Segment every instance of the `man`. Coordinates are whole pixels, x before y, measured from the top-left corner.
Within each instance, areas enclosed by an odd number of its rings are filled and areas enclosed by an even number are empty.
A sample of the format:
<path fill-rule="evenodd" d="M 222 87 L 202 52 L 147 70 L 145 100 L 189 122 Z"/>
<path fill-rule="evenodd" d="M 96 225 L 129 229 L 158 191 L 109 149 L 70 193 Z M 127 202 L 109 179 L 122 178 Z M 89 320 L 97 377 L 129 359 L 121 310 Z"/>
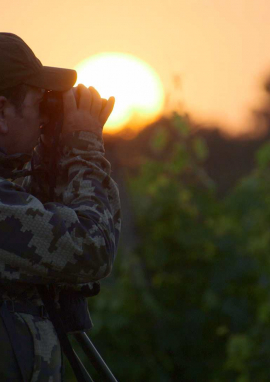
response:
<path fill-rule="evenodd" d="M 62 352 L 52 323 L 44 313 L 43 304 L 36 288 L 37 284 L 53 284 L 57 291 L 67 287 L 79 290 L 108 275 L 111 271 L 118 243 L 120 228 L 120 204 L 117 186 L 110 176 L 110 165 L 104 156 L 102 129 L 114 106 L 114 98 L 104 101 L 95 89 L 79 86 L 76 93 L 72 88 L 76 80 L 76 72 L 72 70 L 46 67 L 42 65 L 22 39 L 15 35 L 0 32 L 0 282 L 2 301 L 0 313 L 0 346 L 1 350 L 0 381 L 62 381 Z M 63 92 L 63 124 L 57 148 L 57 160 L 52 170 L 51 161 L 56 149 L 51 143 L 50 133 L 42 137 L 40 127 L 51 124 L 48 116 L 40 114 L 40 105 L 47 90 Z M 53 171 L 55 178 L 53 197 L 48 186 Z M 5 318 L 5 307 L 12 316 L 13 326 Z M 14 178 L 25 175 L 20 184 Z M 14 332 L 16 336 L 16 347 L 14 343 Z"/>

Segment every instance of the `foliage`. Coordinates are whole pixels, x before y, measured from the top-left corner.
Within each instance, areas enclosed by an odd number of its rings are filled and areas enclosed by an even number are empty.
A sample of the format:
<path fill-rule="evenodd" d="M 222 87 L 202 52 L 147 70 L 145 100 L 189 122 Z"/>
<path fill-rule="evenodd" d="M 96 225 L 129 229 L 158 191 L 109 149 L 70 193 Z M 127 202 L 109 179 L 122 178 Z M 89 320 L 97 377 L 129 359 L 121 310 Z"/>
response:
<path fill-rule="evenodd" d="M 163 381 L 212 382 L 233 381 L 237 382 L 270 381 L 269 361 L 270 357 L 270 232 L 269 228 L 270 214 L 270 144 L 266 143 L 257 154 L 257 163 L 255 171 L 243 180 L 222 200 L 217 197 L 215 185 L 205 172 L 203 163 L 207 156 L 207 148 L 204 142 L 193 136 L 185 118 L 176 114 L 172 117 L 173 135 L 159 125 L 151 144 L 156 159 L 145 158 L 137 174 L 128 177 L 128 186 L 134 209 L 138 244 L 134 247 L 122 242 L 112 277 L 103 282 L 100 296 L 88 301 L 95 326 L 92 332 L 92 338 L 106 361 L 120 381 Z"/>

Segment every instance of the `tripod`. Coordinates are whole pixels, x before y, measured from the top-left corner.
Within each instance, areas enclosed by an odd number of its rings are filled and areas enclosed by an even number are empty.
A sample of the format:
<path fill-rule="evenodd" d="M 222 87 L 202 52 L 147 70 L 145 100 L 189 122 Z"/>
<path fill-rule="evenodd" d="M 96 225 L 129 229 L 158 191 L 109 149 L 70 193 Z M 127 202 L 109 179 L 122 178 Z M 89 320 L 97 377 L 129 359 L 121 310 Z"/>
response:
<path fill-rule="evenodd" d="M 90 339 L 84 331 L 80 333 L 75 333 L 74 336 L 89 359 L 94 367 L 100 375 L 102 377 L 102 381 L 111 382 L 117 382 L 117 381 L 112 373 L 93 344 Z M 90 376 L 76 353 L 75 353 L 77 358 L 81 365 L 82 369 L 85 374 L 85 380 L 90 382 L 94 382 Z"/>

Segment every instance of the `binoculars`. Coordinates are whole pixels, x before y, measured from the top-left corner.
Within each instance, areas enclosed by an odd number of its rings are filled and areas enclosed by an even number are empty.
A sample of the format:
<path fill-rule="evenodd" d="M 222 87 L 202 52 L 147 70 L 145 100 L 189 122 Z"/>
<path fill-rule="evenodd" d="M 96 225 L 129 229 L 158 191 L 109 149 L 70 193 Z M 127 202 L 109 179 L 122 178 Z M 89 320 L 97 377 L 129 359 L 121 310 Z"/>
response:
<path fill-rule="evenodd" d="M 43 99 L 40 105 L 40 113 L 47 116 L 49 119 L 50 123 L 42 128 L 42 134 L 52 134 L 54 130 L 55 122 L 63 119 L 63 105 L 62 92 L 52 91 L 46 91 L 43 97 Z M 78 107 L 80 96 L 79 87 L 73 87 L 72 89 L 75 96 L 76 102 Z M 104 108 L 107 102 L 107 99 L 102 98 L 102 106 L 101 110 Z"/>
<path fill-rule="evenodd" d="M 61 118 L 63 117 L 63 105 L 62 92 L 52 91 L 46 91 L 40 104 L 40 114 L 42 115 L 46 115 L 49 119 L 49 124 L 43 127 L 42 129 L 42 133 L 46 134 L 47 130 L 52 130 L 53 122 L 55 122 Z M 74 89 L 75 97 L 77 93 L 77 88 L 73 88 Z"/>

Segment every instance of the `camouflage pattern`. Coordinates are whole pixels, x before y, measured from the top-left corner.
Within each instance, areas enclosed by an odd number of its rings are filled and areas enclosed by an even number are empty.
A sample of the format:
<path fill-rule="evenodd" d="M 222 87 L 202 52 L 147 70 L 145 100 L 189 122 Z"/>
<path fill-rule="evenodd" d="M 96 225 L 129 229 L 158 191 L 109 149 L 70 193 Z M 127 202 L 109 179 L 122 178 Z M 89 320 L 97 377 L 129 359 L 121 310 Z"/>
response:
<path fill-rule="evenodd" d="M 63 380 L 62 359 L 62 352 L 52 324 L 48 319 L 43 319 L 38 317 L 34 317 L 28 314 L 12 313 L 14 320 L 15 329 L 21 341 L 24 344 L 23 351 L 28 361 L 25 366 L 27 381 L 50 382 L 59 382 Z M 0 324 L 0 347 L 1 351 L 0 366 L 0 380 L 7 382 L 22 382 L 22 377 L 5 327 L 1 319 Z"/>
<path fill-rule="evenodd" d="M 111 168 L 105 157 L 102 138 L 90 132 L 79 131 L 61 136 L 56 170 L 57 176 L 54 200 L 50 200 L 48 183 L 49 179 L 48 172 L 50 160 L 49 154 L 41 143 L 36 147 L 32 160 L 32 164 L 36 170 L 33 175 L 25 177 L 21 183 L 11 181 L 15 172 L 23 169 L 19 160 L 26 161 L 27 156 L 6 157 L 0 154 L 0 176 L 7 160 L 11 173 L 6 180 L 7 174 L 0 178 L 0 281 L 4 291 L 3 298 L 20 302 L 29 301 L 36 306 L 42 304 L 35 286 L 36 283 L 53 283 L 60 290 L 67 287 L 77 289 L 87 286 L 91 287 L 93 282 L 107 276 L 111 271 L 117 248 L 120 230 L 120 203 L 117 185 L 110 176 Z M 31 381 L 56 381 L 60 378 L 61 354 L 58 341 L 52 325 L 48 320 L 26 314 L 16 313 L 18 328 L 33 345 L 35 354 Z M 17 163 L 11 169 L 11 162 Z M 32 166 L 28 162 L 26 170 Z M 49 373 L 59 373 L 57 377 Z M 1 342 L 3 347 L 5 342 Z"/>

